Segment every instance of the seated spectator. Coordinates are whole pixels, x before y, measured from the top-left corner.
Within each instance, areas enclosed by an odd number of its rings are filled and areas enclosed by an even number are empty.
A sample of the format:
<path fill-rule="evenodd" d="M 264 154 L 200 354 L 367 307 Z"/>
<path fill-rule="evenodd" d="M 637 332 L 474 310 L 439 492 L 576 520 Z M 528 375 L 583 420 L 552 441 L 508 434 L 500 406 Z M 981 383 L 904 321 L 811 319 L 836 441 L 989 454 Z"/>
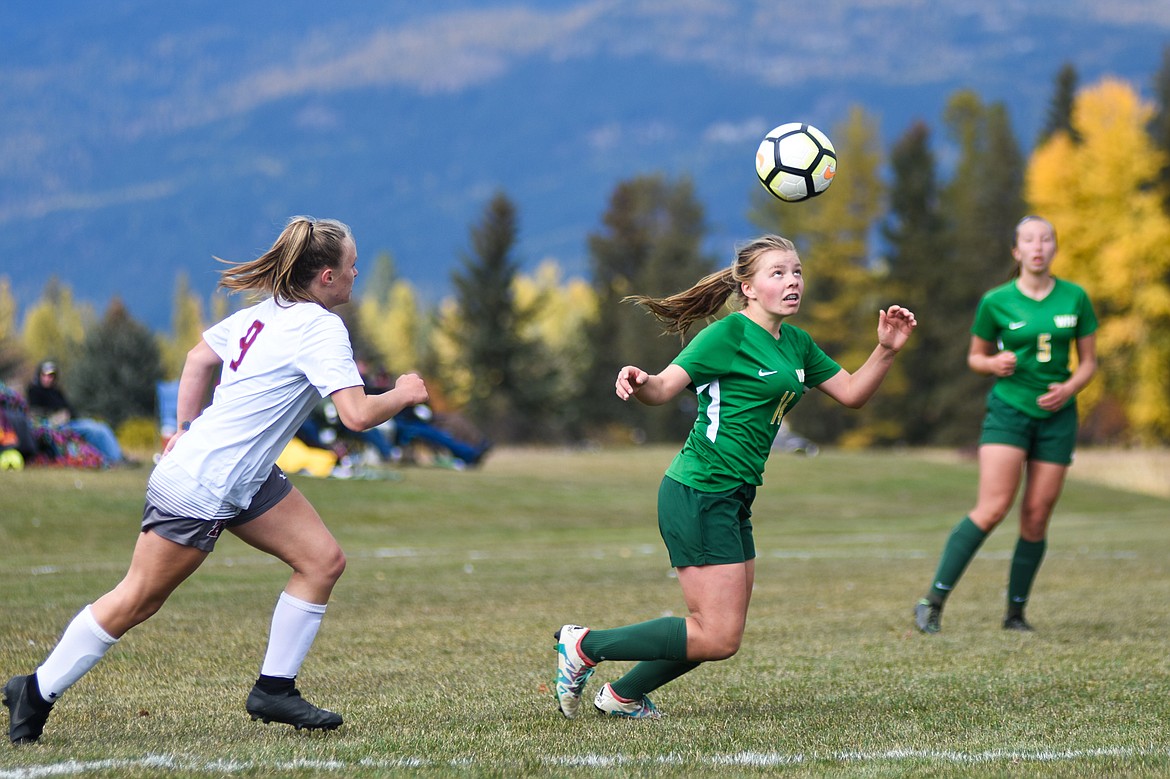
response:
<path fill-rule="evenodd" d="M 17 392 L 0 381 L 0 452 L 10 449 L 18 451 L 22 461 L 30 461 L 40 453 L 34 428 L 29 418 L 27 402 Z"/>
<path fill-rule="evenodd" d="M 44 361 L 38 367 L 37 375 L 27 388 L 26 397 L 31 414 L 43 418 L 47 424 L 75 432 L 101 453 L 108 465 L 131 465 L 136 463 L 125 458 L 114 432 L 106 423 L 87 418 L 77 418 L 74 408 L 58 385 L 57 367 L 53 361 Z"/>
<path fill-rule="evenodd" d="M 33 415 L 25 398 L 14 389 L 0 382 L 0 449 L 12 449 L 11 442 L 15 438 L 15 448 L 25 465 L 59 465 L 84 468 L 104 467 L 107 463 L 103 455 L 77 432 L 64 428 L 50 425 Z"/>
<path fill-rule="evenodd" d="M 369 447 L 380 463 L 396 463 L 411 459 L 407 450 L 416 442 L 425 444 L 437 453 L 448 453 L 450 465 L 458 469 L 478 466 L 492 446 L 491 442 L 485 439 L 476 444 L 470 444 L 432 422 L 433 415 L 429 407 L 423 404 L 405 410 L 378 427 L 361 432 L 350 431 L 342 424 L 331 401 L 327 399 L 315 408 L 296 433 L 296 438 L 308 446 L 323 449 L 331 449 L 339 455 L 352 454 L 350 444 L 361 443 Z"/>
<path fill-rule="evenodd" d="M 493 444 L 485 439 L 476 444 L 471 444 L 460 439 L 433 423 L 433 414 L 430 408 L 423 403 L 409 409 L 405 409 L 393 418 L 394 425 L 393 442 L 398 451 L 416 441 L 422 441 L 433 447 L 449 451 L 457 468 L 478 466 Z"/>
<path fill-rule="evenodd" d="M 465 439 L 472 436 L 460 437 L 456 432 L 439 423 L 429 406 L 424 403 L 404 410 L 386 423 L 366 433 L 383 439 L 379 441 L 369 440 L 378 450 L 384 460 L 401 461 L 410 445 L 416 441 L 427 444 L 432 450 L 449 452 L 453 466 L 457 469 L 479 466 L 493 444 L 481 435 L 475 434 L 480 443 L 474 444 Z M 374 377 L 370 379 L 365 362 L 358 361 L 368 393 L 385 391 L 385 387 L 393 385 L 391 374 L 381 367 Z"/>

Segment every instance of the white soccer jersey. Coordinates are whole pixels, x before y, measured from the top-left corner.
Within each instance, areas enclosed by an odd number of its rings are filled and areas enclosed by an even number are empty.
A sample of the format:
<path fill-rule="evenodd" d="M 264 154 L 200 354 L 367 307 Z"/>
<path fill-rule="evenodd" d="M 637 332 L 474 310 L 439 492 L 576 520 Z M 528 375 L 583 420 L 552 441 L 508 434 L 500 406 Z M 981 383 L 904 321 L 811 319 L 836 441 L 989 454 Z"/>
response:
<path fill-rule="evenodd" d="M 223 361 L 221 377 L 212 401 L 160 463 L 151 479 L 152 492 L 167 506 L 182 506 L 185 515 L 197 507 L 205 518 L 221 516 L 232 507 L 245 508 L 269 475 L 273 464 L 319 400 L 342 388 L 364 385 L 354 360 L 349 335 L 340 317 L 316 303 L 277 303 L 271 298 L 232 315 L 206 331 L 202 337 Z M 200 489 L 188 491 L 193 481 Z"/>

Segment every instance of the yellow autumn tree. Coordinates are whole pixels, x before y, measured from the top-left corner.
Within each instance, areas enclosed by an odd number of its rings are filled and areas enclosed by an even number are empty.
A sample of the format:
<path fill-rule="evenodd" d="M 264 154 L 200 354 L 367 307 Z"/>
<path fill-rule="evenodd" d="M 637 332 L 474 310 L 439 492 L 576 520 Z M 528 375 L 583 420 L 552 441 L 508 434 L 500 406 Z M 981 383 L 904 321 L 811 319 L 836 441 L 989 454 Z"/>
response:
<path fill-rule="evenodd" d="M 11 289 L 11 283 L 7 277 L 0 277 L 0 342 L 4 342 L 17 337 L 16 320 L 16 302 Z"/>
<path fill-rule="evenodd" d="M 17 307 L 15 299 L 11 289 L 11 283 L 7 277 L 0 276 L 0 382 L 10 379 L 19 371 L 23 358 L 19 342 L 19 335 L 16 324 Z"/>
<path fill-rule="evenodd" d="M 520 334 L 527 340 L 540 343 L 549 361 L 547 369 L 555 378 L 556 397 L 561 398 L 565 406 L 579 406 L 571 401 L 584 389 L 581 379 L 582 366 L 589 364 L 591 346 L 582 334 L 598 315 L 598 296 L 587 281 L 577 278 L 564 280 L 561 266 L 553 260 L 544 260 L 531 275 L 520 274 L 514 282 L 514 298 L 518 309 L 532 312 Z M 573 412 L 562 408 L 562 415 Z"/>
<path fill-rule="evenodd" d="M 27 310 L 23 324 L 21 338 L 25 353 L 33 360 L 52 358 L 62 365 L 67 385 L 69 381 L 68 367 L 77 356 L 89 330 L 95 322 L 95 316 L 91 306 L 74 302 L 71 288 L 53 276 L 46 284 L 41 298 Z"/>
<path fill-rule="evenodd" d="M 415 288 L 409 282 L 400 279 L 392 282 L 384 298 L 371 296 L 363 297 L 358 308 L 361 325 L 368 338 L 373 342 L 384 362 L 384 367 L 394 376 L 410 371 L 419 370 L 420 350 L 424 319 L 420 314 Z"/>
<path fill-rule="evenodd" d="M 164 372 L 164 379 L 175 380 L 179 378 L 188 353 L 200 340 L 205 327 L 202 302 L 191 290 L 188 277 L 185 273 L 180 273 L 177 279 L 173 300 L 172 317 L 172 332 L 170 336 L 162 336 L 158 337 Z"/>
<path fill-rule="evenodd" d="M 441 388 L 442 396 L 449 408 L 458 409 L 466 405 L 470 398 L 474 384 L 474 375 L 468 367 L 464 358 L 464 347 L 458 337 L 463 328 L 461 315 L 457 301 L 453 298 L 447 298 L 440 302 L 437 314 L 437 325 L 430 333 L 429 348 L 436 361 L 436 378 Z"/>
<path fill-rule="evenodd" d="M 1058 132 L 1034 153 L 1029 165 L 1026 183 L 1027 198 L 1034 211 L 1050 219 L 1057 228 L 1060 248 L 1054 272 L 1085 287 L 1093 300 L 1100 324 L 1097 341 L 1100 376 L 1083 394 L 1087 409 L 1109 396 L 1123 409 L 1132 439 L 1144 442 L 1170 441 L 1170 221 L 1161 208 L 1157 177 L 1165 155 L 1154 147 L 1146 131 L 1153 110 L 1131 85 L 1116 79 L 1106 79 L 1077 94 L 1071 122 L 1080 140 L 1074 143 L 1065 132 Z"/>

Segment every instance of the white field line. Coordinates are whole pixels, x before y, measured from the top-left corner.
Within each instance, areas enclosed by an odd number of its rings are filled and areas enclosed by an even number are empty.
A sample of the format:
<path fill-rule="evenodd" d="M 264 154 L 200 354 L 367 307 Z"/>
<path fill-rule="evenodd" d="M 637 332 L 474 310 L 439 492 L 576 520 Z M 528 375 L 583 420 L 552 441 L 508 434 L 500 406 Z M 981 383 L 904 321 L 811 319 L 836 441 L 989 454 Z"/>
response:
<path fill-rule="evenodd" d="M 600 768 L 652 766 L 769 768 L 802 764 L 831 763 L 841 764 L 914 762 L 953 765 L 1041 763 L 1069 762 L 1099 758 L 1128 759 L 1170 756 L 1170 749 L 1104 747 L 1091 749 L 1061 750 L 993 750 L 973 753 L 929 750 L 895 750 L 872 752 L 843 752 L 796 754 L 772 752 L 744 752 L 695 757 L 670 754 L 649 758 L 637 758 L 616 754 L 590 754 L 543 759 L 543 763 L 552 768 Z M 289 761 L 261 762 L 246 760 L 201 761 L 170 755 L 149 755 L 141 758 L 76 761 L 1 769 L 0 779 L 38 779 L 42 777 L 77 776 L 88 772 L 136 769 L 152 769 L 164 775 L 167 771 L 221 775 L 262 771 L 276 773 L 301 770 L 344 773 L 354 769 L 473 768 L 479 764 L 473 757 L 444 762 L 423 758 L 404 757 L 392 760 L 367 759 L 355 761 L 298 759 Z M 479 766 L 486 769 L 507 770 L 507 765 L 491 762 Z"/>

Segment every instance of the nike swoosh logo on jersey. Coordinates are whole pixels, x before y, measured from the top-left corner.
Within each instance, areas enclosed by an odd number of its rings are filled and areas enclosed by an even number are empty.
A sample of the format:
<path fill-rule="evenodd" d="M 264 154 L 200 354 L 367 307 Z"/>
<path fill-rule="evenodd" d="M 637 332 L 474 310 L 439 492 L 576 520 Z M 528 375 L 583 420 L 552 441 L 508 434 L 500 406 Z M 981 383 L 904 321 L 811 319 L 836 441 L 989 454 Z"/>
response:
<path fill-rule="evenodd" d="M 1022 321 L 1018 322 L 1013 322 L 1009 323 L 1008 328 L 1010 330 L 1016 330 L 1026 326 L 1027 322 Z"/>
<path fill-rule="evenodd" d="M 775 370 L 767 371 L 761 368 L 758 372 L 759 377 L 764 377 L 776 374 L 779 371 Z"/>

